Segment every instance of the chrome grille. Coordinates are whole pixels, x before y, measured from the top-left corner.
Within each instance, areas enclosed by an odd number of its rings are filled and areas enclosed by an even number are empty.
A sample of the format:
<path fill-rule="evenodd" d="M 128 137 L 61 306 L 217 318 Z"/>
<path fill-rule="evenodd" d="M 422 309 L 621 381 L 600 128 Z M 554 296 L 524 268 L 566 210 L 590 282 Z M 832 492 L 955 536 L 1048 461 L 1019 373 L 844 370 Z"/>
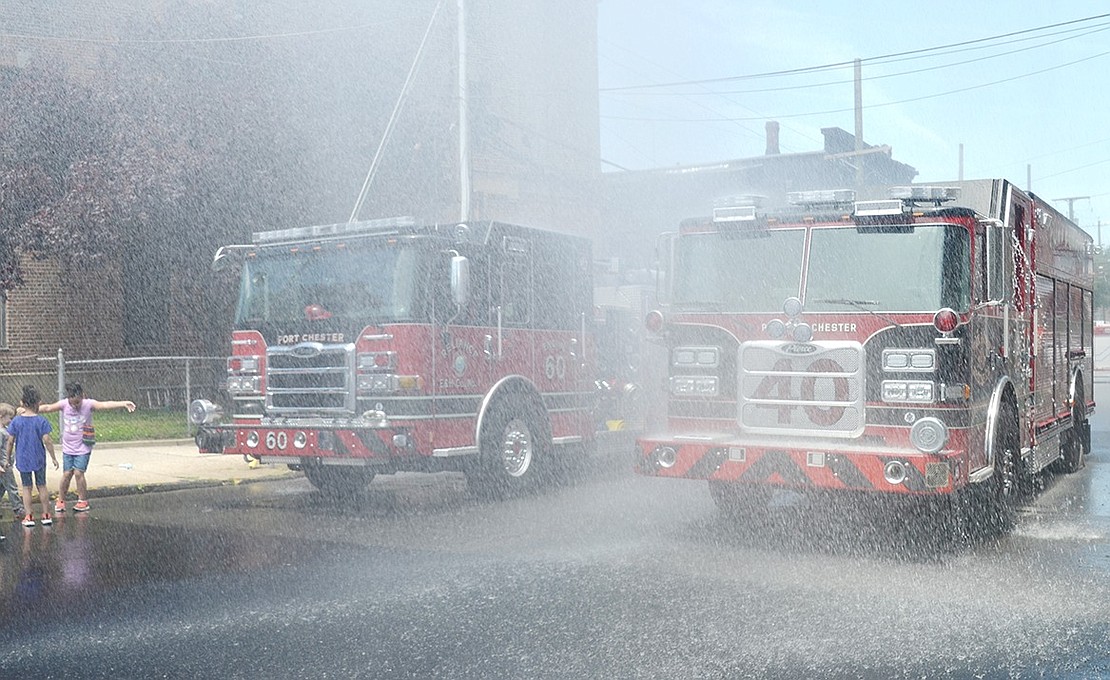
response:
<path fill-rule="evenodd" d="M 862 345 L 850 341 L 810 343 L 757 341 L 742 344 L 740 349 L 739 420 L 741 427 L 750 432 L 774 434 L 802 434 L 839 437 L 854 437 L 862 434 L 865 422 L 864 407 L 866 371 Z"/>
<path fill-rule="evenodd" d="M 353 344 L 331 345 L 316 343 L 302 343 L 298 345 L 273 347 L 267 349 L 266 394 L 267 412 L 272 415 L 302 415 L 312 413 L 353 413 L 355 404 L 354 394 L 355 353 Z"/>

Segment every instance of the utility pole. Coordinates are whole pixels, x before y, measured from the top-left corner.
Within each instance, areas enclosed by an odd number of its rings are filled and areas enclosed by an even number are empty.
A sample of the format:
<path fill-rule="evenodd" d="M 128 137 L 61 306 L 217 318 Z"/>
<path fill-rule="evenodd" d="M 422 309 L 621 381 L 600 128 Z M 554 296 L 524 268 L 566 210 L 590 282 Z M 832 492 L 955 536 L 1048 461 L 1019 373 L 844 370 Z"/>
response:
<path fill-rule="evenodd" d="M 1072 197 L 1066 197 L 1054 199 L 1056 201 L 1068 201 L 1068 219 L 1074 222 L 1074 202 L 1078 200 L 1089 200 L 1091 196 L 1076 196 Z"/>
<path fill-rule="evenodd" d="M 861 59 L 857 58 L 854 62 L 854 93 L 855 115 L 855 151 L 858 155 L 863 149 L 863 122 L 862 99 L 862 72 Z M 859 155 L 856 159 L 856 182 L 857 188 L 861 188 L 863 181 L 863 157 Z"/>
<path fill-rule="evenodd" d="M 457 0 L 458 79 L 459 151 L 460 195 L 460 221 L 465 222 L 471 218 L 471 168 L 469 128 L 469 98 L 468 91 L 466 13 L 465 0 Z"/>

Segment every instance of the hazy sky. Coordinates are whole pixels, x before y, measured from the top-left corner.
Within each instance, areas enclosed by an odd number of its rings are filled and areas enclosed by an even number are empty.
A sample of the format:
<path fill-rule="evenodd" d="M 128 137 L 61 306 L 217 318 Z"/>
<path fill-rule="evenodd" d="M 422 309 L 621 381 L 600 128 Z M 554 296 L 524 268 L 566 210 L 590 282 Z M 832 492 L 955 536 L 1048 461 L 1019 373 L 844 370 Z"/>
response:
<path fill-rule="evenodd" d="M 892 146 L 894 158 L 918 168 L 918 183 L 957 178 L 960 145 L 964 144 L 964 178 L 1007 177 L 1025 188 L 1031 167 L 1032 189 L 1067 215 L 1068 203 L 1057 198 L 1089 196 L 1072 202 L 1075 219 L 1097 237 L 1097 222 L 1103 221 L 1102 242 L 1110 242 L 1110 3 L 1089 1 L 995 3 L 943 0 L 916 3 L 867 0 L 808 2 L 781 0 L 601 0 L 599 7 L 599 66 L 602 158 L 610 164 L 636 169 L 756 156 L 765 152 L 764 121 L 779 120 L 783 153 L 821 150 L 821 128 L 835 126 L 854 132 L 852 59 L 862 59 L 865 142 Z M 615 91 L 606 88 L 708 80 L 682 85 Z M 803 70 L 791 75 L 762 75 L 787 70 Z M 813 69 L 846 61 L 847 66 Z"/>

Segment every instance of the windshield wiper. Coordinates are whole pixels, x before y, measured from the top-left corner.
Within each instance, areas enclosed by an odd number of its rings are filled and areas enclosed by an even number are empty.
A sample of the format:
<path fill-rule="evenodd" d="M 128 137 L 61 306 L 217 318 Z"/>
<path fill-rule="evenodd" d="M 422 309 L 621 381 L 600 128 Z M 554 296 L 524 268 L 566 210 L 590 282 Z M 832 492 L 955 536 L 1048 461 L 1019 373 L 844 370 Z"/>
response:
<path fill-rule="evenodd" d="M 679 301 L 674 303 L 674 307 L 679 307 L 685 311 L 691 312 L 702 311 L 722 312 L 727 310 L 727 303 L 720 301 L 712 301 L 700 300 L 698 301 Z"/>
<path fill-rule="evenodd" d="M 817 303 L 840 304 L 845 304 L 868 311 L 865 306 L 872 306 L 880 304 L 880 302 L 876 300 L 861 300 L 845 298 L 824 298 L 820 299 L 815 299 L 811 301 Z"/>
<path fill-rule="evenodd" d="M 896 327 L 901 328 L 901 324 L 889 317 L 868 308 L 871 306 L 879 305 L 881 301 L 875 300 L 861 300 L 846 298 L 822 298 L 811 300 L 815 303 L 836 304 L 847 305 L 882 319 L 892 324 Z"/>

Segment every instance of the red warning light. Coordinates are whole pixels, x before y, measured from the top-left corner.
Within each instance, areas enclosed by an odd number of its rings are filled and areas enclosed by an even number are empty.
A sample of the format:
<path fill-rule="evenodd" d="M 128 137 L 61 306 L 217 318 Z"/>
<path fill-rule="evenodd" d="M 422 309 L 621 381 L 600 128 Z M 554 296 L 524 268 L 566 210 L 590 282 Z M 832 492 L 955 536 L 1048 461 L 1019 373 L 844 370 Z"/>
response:
<path fill-rule="evenodd" d="M 935 328 L 942 333 L 949 333 L 955 330 L 959 321 L 959 317 L 955 311 L 949 308 L 943 308 L 934 315 L 933 323 Z"/>

